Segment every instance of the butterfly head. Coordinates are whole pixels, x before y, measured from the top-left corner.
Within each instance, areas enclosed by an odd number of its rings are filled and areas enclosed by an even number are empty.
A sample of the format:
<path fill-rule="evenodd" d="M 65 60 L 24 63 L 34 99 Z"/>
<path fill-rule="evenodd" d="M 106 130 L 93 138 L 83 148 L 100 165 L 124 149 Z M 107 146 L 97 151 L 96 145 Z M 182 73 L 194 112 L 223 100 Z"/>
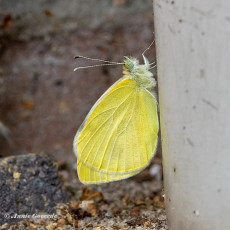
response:
<path fill-rule="evenodd" d="M 123 69 L 123 73 L 125 77 L 130 77 L 134 79 L 139 82 L 141 87 L 146 88 L 154 88 L 156 84 L 156 82 L 154 78 L 153 79 L 153 74 L 149 71 L 150 67 L 149 62 L 144 56 L 144 64 L 139 64 L 139 62 L 136 58 L 130 57 L 125 56 Z"/>
<path fill-rule="evenodd" d="M 135 66 L 139 64 L 138 60 L 134 58 L 130 57 L 126 57 L 125 55 L 124 65 L 124 69 L 128 70 L 126 71 L 131 71 Z"/>

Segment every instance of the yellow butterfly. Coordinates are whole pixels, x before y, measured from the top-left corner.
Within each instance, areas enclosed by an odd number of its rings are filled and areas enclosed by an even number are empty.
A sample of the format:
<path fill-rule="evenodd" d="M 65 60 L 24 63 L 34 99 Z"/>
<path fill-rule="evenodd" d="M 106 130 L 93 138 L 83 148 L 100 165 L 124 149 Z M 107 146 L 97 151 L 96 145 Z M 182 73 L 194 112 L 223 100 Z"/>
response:
<path fill-rule="evenodd" d="M 74 152 L 77 157 L 77 170 L 80 181 L 85 184 L 98 184 L 128 178 L 138 173 L 146 167 L 147 167 L 155 153 L 157 148 L 159 124 L 157 110 L 157 101 L 153 90 L 156 84 L 153 74 L 149 71 L 151 67 L 146 57 L 143 54 L 144 62 L 142 66 L 137 59 L 130 57 L 125 57 L 123 69 L 123 77 L 113 84 L 99 99 L 92 108 L 79 129 L 74 139 L 73 146 Z"/>

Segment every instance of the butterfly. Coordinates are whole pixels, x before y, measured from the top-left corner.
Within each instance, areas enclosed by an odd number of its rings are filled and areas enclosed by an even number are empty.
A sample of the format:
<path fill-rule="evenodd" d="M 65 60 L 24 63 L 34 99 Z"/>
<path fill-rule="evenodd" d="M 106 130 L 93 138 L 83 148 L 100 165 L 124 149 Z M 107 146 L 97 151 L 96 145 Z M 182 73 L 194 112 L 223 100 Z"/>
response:
<path fill-rule="evenodd" d="M 76 134 L 73 143 L 73 150 L 77 157 L 77 169 L 79 180 L 84 184 L 97 184 L 124 179 L 132 176 L 138 173 L 148 166 L 157 149 L 159 124 L 157 109 L 157 102 L 154 90 L 156 83 L 152 73 L 150 71 L 151 65 L 146 57 L 142 53 L 144 60 L 144 64 L 140 64 L 136 58 L 130 57 L 124 57 L 123 70 L 123 76 L 108 89 L 97 101 L 91 109 Z"/>

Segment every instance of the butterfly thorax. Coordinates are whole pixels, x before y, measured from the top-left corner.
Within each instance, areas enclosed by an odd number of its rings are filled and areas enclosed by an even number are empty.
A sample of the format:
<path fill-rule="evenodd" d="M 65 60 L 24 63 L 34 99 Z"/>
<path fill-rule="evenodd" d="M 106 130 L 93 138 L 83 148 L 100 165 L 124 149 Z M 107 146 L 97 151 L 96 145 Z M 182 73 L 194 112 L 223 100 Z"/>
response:
<path fill-rule="evenodd" d="M 149 71 L 150 67 L 148 61 L 144 64 L 139 64 L 139 62 L 137 59 L 130 57 L 125 57 L 123 69 L 124 78 L 125 77 L 131 78 L 135 80 L 139 83 L 141 88 L 150 89 L 155 87 L 156 83 L 155 79 L 153 78 L 153 74 Z"/>

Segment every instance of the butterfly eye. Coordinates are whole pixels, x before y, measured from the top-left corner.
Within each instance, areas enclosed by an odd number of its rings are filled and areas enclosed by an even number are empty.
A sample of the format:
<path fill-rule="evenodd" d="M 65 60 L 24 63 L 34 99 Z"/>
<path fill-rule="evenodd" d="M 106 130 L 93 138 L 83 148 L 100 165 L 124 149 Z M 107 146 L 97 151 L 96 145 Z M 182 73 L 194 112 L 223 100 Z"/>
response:
<path fill-rule="evenodd" d="M 125 63 L 125 67 L 130 70 L 134 67 L 134 63 L 129 60 L 128 59 Z"/>

